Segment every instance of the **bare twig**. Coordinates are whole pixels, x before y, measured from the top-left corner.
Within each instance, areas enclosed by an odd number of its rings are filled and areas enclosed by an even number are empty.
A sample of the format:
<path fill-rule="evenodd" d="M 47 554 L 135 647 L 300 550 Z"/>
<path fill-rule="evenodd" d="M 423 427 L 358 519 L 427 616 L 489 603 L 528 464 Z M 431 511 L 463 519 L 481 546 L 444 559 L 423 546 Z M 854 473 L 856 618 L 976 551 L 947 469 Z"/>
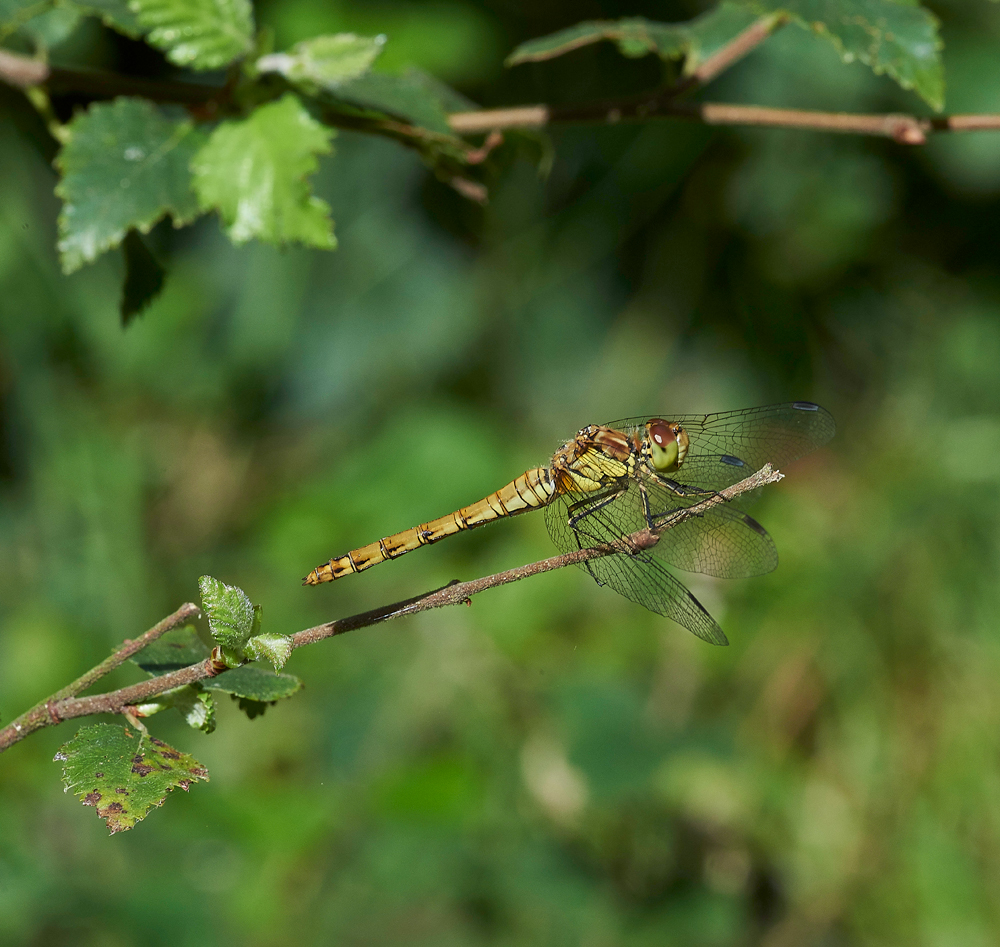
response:
<path fill-rule="evenodd" d="M 670 88 L 618 99 L 558 106 L 540 104 L 451 113 L 448 125 L 457 135 L 475 135 L 514 129 L 540 129 L 557 124 L 644 121 L 656 118 L 683 118 L 713 125 L 741 125 L 881 136 L 909 145 L 924 144 L 931 133 L 1000 130 L 1000 114 L 977 114 L 925 117 L 899 113 L 879 114 L 836 113 L 738 104 L 677 102 L 680 94 L 708 81 L 767 36 L 761 20 L 704 63 L 689 78 Z M 102 71 L 54 67 L 28 57 L 0 50 L 0 81 L 25 90 L 43 86 L 55 93 L 75 92 L 100 97 L 137 94 L 155 101 L 181 103 L 195 108 L 202 117 L 213 117 L 216 106 L 226 94 L 224 87 L 176 81 L 152 81 Z M 419 150 L 431 144 L 434 133 L 400 121 L 362 117 L 325 108 L 323 120 L 333 126 L 388 136 Z M 483 159 L 483 149 L 470 149 L 465 159 L 471 164 Z"/>
<path fill-rule="evenodd" d="M 767 464 L 753 475 L 679 511 L 662 530 L 641 530 L 615 542 L 556 556 L 467 582 L 457 582 L 423 595 L 346 618 L 333 621 L 299 631 L 291 636 L 293 649 L 402 616 L 468 602 L 473 595 L 535 575 L 609 555 L 634 553 L 656 545 L 662 533 L 684 521 L 751 490 L 782 479 L 783 475 Z M 199 663 L 107 693 L 84 697 L 76 697 L 80 691 L 168 630 L 181 624 L 200 611 L 192 604 L 186 604 L 134 641 L 127 642 L 110 658 L 68 686 L 40 703 L 0 731 L 0 753 L 36 730 L 70 719 L 101 713 L 132 713 L 132 707 L 169 690 L 216 676 L 221 668 L 211 657 Z"/>

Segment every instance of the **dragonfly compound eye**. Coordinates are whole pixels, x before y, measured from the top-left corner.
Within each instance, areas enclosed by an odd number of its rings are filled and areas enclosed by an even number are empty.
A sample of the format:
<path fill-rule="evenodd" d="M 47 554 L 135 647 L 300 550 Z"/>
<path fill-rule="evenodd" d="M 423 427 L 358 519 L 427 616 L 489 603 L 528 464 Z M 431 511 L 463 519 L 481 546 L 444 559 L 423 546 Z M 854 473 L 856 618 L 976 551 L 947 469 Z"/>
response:
<path fill-rule="evenodd" d="M 689 442 L 687 434 L 680 425 L 660 419 L 652 419 L 646 424 L 650 461 L 654 469 L 660 473 L 667 473 L 675 470 L 682 464 L 687 452 Z"/>

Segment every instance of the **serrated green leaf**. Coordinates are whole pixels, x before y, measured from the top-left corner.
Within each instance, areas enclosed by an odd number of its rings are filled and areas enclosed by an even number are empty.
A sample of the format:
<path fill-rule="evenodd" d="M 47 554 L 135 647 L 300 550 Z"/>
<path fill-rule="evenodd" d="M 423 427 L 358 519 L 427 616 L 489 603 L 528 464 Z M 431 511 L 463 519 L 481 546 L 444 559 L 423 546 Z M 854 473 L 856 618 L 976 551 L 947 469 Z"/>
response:
<path fill-rule="evenodd" d="M 253 660 L 267 660 L 273 665 L 276 671 L 283 667 L 292 652 L 292 642 L 290 637 L 276 634 L 265 634 L 252 637 L 245 643 L 244 650 L 247 656 Z"/>
<path fill-rule="evenodd" d="M 210 650 L 201 639 L 193 626 L 189 625 L 171 630 L 132 657 L 131 661 L 149 674 L 158 675 L 181 669 L 204 660 L 210 655 Z"/>
<path fill-rule="evenodd" d="M 125 236 L 122 246 L 125 268 L 125 275 L 120 306 L 120 313 L 123 326 L 127 326 L 162 291 L 166 272 L 150 251 L 136 230 L 130 229 Z"/>
<path fill-rule="evenodd" d="M 642 18 L 627 18 L 615 21 L 587 21 L 548 36 L 532 40 L 518 46 L 506 61 L 507 66 L 550 59 L 587 45 L 607 40 L 615 42 L 621 53 L 632 58 L 654 53 L 664 60 L 685 58 L 685 71 L 690 72 L 703 60 L 733 39 L 760 18 L 748 9 L 726 1 L 714 9 L 688 22 L 674 24 L 660 23 Z"/>
<path fill-rule="evenodd" d="M 145 41 L 165 52 L 169 60 L 177 65 L 199 70 L 217 69 L 248 53 L 252 49 L 254 32 L 253 12 L 250 0 L 129 0 L 129 6 L 143 29 L 148 30 Z"/>
<path fill-rule="evenodd" d="M 139 39 L 146 31 L 139 22 L 135 13 L 130 9 L 126 0 L 85 0 L 85 2 L 76 2 L 76 0 L 60 0 L 60 5 L 74 7 L 84 14 L 98 17 L 108 27 L 133 39 Z"/>
<path fill-rule="evenodd" d="M 211 631 L 216 640 L 226 647 L 241 649 L 253 631 L 255 615 L 254 607 L 249 598 L 243 590 L 207 575 L 200 577 L 199 582 L 203 610 L 208 620 Z"/>
<path fill-rule="evenodd" d="M 314 120 L 292 94 L 260 107 L 244 120 L 220 123 L 192 163 L 194 186 L 203 210 L 218 209 L 231 240 L 238 245 L 256 237 L 276 245 L 296 241 L 326 250 L 336 247 L 328 205 L 312 194 L 307 178 L 317 170 L 317 155 L 329 153 L 334 132 Z"/>
<path fill-rule="evenodd" d="M 203 685 L 207 689 L 222 691 L 233 696 L 266 703 L 270 703 L 291 696 L 303 686 L 301 680 L 291 674 L 276 674 L 248 664 L 238 668 L 226 671 L 213 678 L 206 680 Z"/>
<path fill-rule="evenodd" d="M 58 751 L 54 759 L 63 762 L 63 779 L 67 787 L 86 805 L 95 807 L 99 816 L 105 821 L 112 834 L 129 829 L 145 817 L 150 809 L 163 803 L 168 792 L 178 786 L 187 792 L 193 782 L 209 778 L 207 770 L 190 755 L 179 752 L 161 741 L 112 724 L 98 724 L 83 728 Z"/>
<path fill-rule="evenodd" d="M 385 36 L 363 37 L 348 33 L 316 37 L 299 43 L 286 53 L 276 53 L 261 57 L 256 64 L 258 71 L 279 73 L 310 95 L 322 89 L 333 90 L 346 81 L 361 75 L 367 71 L 383 49 Z"/>
<path fill-rule="evenodd" d="M 65 201 L 59 220 L 59 247 L 64 271 L 69 274 L 110 248 L 118 245 L 131 227 L 147 233 L 158 220 L 170 213 L 176 227 L 191 221 L 200 213 L 191 184 L 190 161 L 205 138 L 190 121 L 168 118 L 146 99 L 120 98 L 110 103 L 96 103 L 69 123 L 70 137 L 55 161 L 63 176 L 55 191 Z"/>
<path fill-rule="evenodd" d="M 371 72 L 366 73 L 339 85 L 333 93 L 335 98 L 362 109 L 380 112 L 403 119 L 407 122 L 444 135 L 451 135 L 446 106 L 439 82 L 416 68 L 412 68 L 400 75 Z"/>
<path fill-rule="evenodd" d="M 935 109 L 940 110 L 944 102 L 944 74 L 940 53 L 942 45 L 938 32 L 938 21 L 931 12 L 916 4 L 878 0 L 739 0 L 756 13 L 786 13 L 801 25 L 831 39 L 845 63 L 857 60 L 871 67 L 875 73 L 889 75 L 904 88 L 913 90 Z"/>

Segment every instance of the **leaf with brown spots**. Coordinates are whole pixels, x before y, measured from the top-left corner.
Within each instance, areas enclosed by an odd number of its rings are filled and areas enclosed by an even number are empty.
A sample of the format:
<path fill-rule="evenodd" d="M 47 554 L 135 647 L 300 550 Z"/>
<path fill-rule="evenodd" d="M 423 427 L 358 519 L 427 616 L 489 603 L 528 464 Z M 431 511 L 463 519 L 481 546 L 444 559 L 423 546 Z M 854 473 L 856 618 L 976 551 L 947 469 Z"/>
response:
<path fill-rule="evenodd" d="M 181 752 L 159 740 L 124 727 L 110 724 L 98 724 L 83 728 L 56 753 L 55 760 L 63 762 L 63 778 L 67 791 L 72 791 L 84 805 L 96 808 L 98 815 L 105 820 L 112 834 L 129 829 L 144 818 L 150 809 L 163 803 L 168 792 L 178 786 L 186 792 L 194 781 L 209 779 L 207 770 L 191 756 Z"/>

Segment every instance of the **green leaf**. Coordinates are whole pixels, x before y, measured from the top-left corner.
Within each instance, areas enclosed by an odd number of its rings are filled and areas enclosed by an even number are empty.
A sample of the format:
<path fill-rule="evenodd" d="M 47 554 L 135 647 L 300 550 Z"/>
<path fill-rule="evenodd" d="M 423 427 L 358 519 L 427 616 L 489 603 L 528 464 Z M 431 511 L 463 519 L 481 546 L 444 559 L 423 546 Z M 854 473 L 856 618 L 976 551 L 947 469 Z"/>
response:
<path fill-rule="evenodd" d="M 292 650 L 292 642 L 290 637 L 276 634 L 252 636 L 243 647 L 247 656 L 253 660 L 268 660 L 278 671 L 287 662 Z"/>
<path fill-rule="evenodd" d="M 337 99 L 362 109 L 380 112 L 400 118 L 411 124 L 423 127 L 440 134 L 451 135 L 451 130 L 448 121 L 446 95 L 438 81 L 417 69 L 412 68 L 400 75 L 369 72 L 341 84 L 336 89 L 334 94 Z"/>
<path fill-rule="evenodd" d="M 246 665 L 225 672 L 203 683 L 206 688 L 228 693 L 238 702 L 240 710 L 246 713 L 249 719 L 262 715 L 268 705 L 292 695 L 302 687 L 302 681 L 293 675 L 272 673 L 251 665 Z"/>
<path fill-rule="evenodd" d="M 190 121 L 168 118 L 147 100 L 122 97 L 110 103 L 96 103 L 69 123 L 70 137 L 55 161 L 63 176 L 55 191 L 65 201 L 59 220 L 59 247 L 64 272 L 70 273 L 121 242 L 130 227 L 145 233 L 161 218 L 170 213 L 176 227 L 192 221 L 198 214 L 197 202 L 191 187 L 190 161 L 204 139 Z"/>
<path fill-rule="evenodd" d="M 83 728 L 57 752 L 54 759 L 63 762 L 63 779 L 67 787 L 86 805 L 95 807 L 99 816 L 105 821 L 112 834 L 129 829 L 145 817 L 150 809 L 163 803 L 168 792 L 178 786 L 187 792 L 193 782 L 209 779 L 207 770 L 190 755 L 179 752 L 161 741 L 116 725 L 98 724 Z"/>
<path fill-rule="evenodd" d="M 623 54 L 632 58 L 654 53 L 664 60 L 685 58 L 685 71 L 690 72 L 701 62 L 744 31 L 759 18 L 755 13 L 733 3 L 725 2 L 714 9 L 686 23 L 666 24 L 639 18 L 628 18 L 615 21 L 587 21 L 556 33 L 520 44 L 506 60 L 507 66 L 550 59 L 587 45 L 606 40 L 614 41 Z"/>
<path fill-rule="evenodd" d="M 860 61 L 872 68 L 875 73 L 888 75 L 906 89 L 912 89 L 937 111 L 944 105 L 944 73 L 940 54 L 942 43 L 938 34 L 938 21 L 931 12 L 918 5 L 887 0 L 742 0 L 749 10 L 760 13 L 786 13 L 800 25 L 830 39 L 838 50 L 844 62 Z"/>
<path fill-rule="evenodd" d="M 199 582 L 203 610 L 207 616 L 212 635 L 223 645 L 230 648 L 242 649 L 254 629 L 255 619 L 255 609 L 246 593 L 237 587 L 228 585 L 208 575 L 200 577 Z"/>
<path fill-rule="evenodd" d="M 125 276 L 120 307 L 120 312 L 123 326 L 127 326 L 162 290 L 166 272 L 150 251 L 136 230 L 130 229 L 126 235 L 122 245 L 125 264 Z"/>
<path fill-rule="evenodd" d="M 29 36 L 36 49 L 47 50 L 62 43 L 76 30 L 81 18 L 81 12 L 71 7 L 60 7 L 45 12 L 29 20 L 23 27 L 23 32 Z"/>
<path fill-rule="evenodd" d="M 201 639 L 193 626 L 189 625 L 168 632 L 133 656 L 130 660 L 143 670 L 153 675 L 158 675 L 181 669 L 204 660 L 210 655 L 210 650 Z"/>
<path fill-rule="evenodd" d="M 349 33 L 316 37 L 299 43 L 286 53 L 277 53 L 261 57 L 256 64 L 258 71 L 279 73 L 310 95 L 322 89 L 330 90 L 366 72 L 381 52 L 385 42 L 385 36 L 361 37 Z"/>
<path fill-rule="evenodd" d="M 253 12 L 250 0 L 129 0 L 129 7 L 134 12 L 141 27 L 149 31 L 146 37 L 147 42 L 165 52 L 169 60 L 177 65 L 199 70 L 217 69 L 248 53 L 252 49 L 254 32 Z"/>
<path fill-rule="evenodd" d="M 0 0 L 0 42 L 15 33 L 31 20 L 49 11 L 53 6 L 55 0 Z"/>
<path fill-rule="evenodd" d="M 268 703 L 289 697 L 302 687 L 302 681 L 293 675 L 272 673 L 251 665 L 245 665 L 238 668 L 226 671 L 213 678 L 206 680 L 203 685 L 207 689 L 222 691 L 237 697 Z"/>
<path fill-rule="evenodd" d="M 203 210 L 218 208 L 231 240 L 238 245 L 255 237 L 276 244 L 298 241 L 317 248 L 332 249 L 336 246 L 327 204 L 313 195 L 306 179 L 317 170 L 317 155 L 329 153 L 334 132 L 314 120 L 292 94 L 260 107 L 244 120 L 222 122 L 193 161 L 194 186 Z"/>
<path fill-rule="evenodd" d="M 146 31 L 141 25 L 135 13 L 130 9 L 126 0 L 85 0 L 85 2 L 76 2 L 76 0 L 61 0 L 61 5 L 77 8 L 82 14 L 99 17 L 106 26 L 133 39 L 137 39 L 143 36 Z"/>
<path fill-rule="evenodd" d="M 170 708 L 177 710 L 188 725 L 209 734 L 215 730 L 215 705 L 212 696 L 204 692 L 200 685 L 196 683 L 172 689 L 161 694 L 151 700 L 136 705 L 135 709 L 139 717 L 148 717 Z"/>

